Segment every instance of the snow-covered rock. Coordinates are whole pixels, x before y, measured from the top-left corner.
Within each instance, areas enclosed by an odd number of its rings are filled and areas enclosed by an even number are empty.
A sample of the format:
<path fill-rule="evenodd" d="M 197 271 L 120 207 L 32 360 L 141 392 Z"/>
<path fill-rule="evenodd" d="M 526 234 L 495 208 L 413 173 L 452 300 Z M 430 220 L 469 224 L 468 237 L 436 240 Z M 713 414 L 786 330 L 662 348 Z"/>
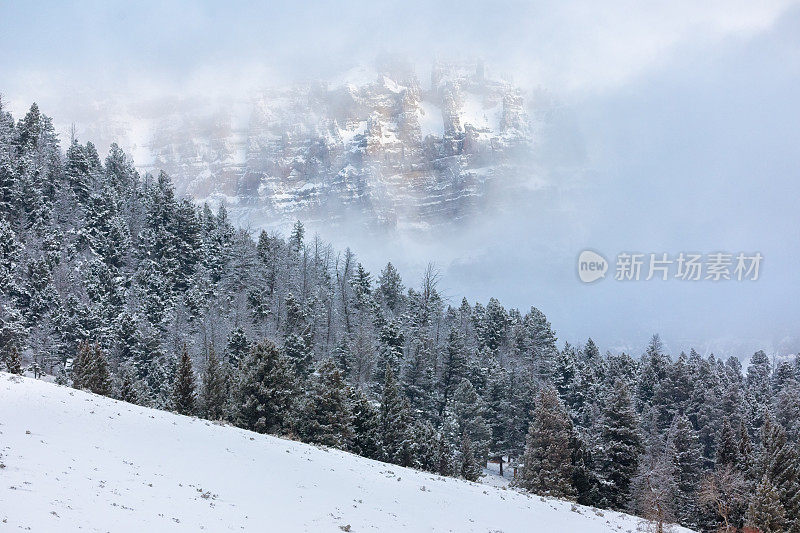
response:
<path fill-rule="evenodd" d="M 261 90 L 247 98 L 187 97 L 139 104 L 135 109 L 119 110 L 120 103 L 112 102 L 104 116 L 83 133 L 89 140 L 113 131 L 122 147 L 134 154 L 137 166 L 145 172 L 167 171 L 181 191 L 199 200 L 226 201 L 238 220 L 264 222 L 300 219 L 334 224 L 347 215 L 357 215 L 370 226 L 395 228 L 404 224 L 429 225 L 462 219 L 478 212 L 495 187 L 512 187 L 531 173 L 525 168 L 531 145 L 531 134 L 521 91 L 511 83 L 487 78 L 481 63 L 435 64 L 428 82 L 421 83 L 410 64 L 391 58 L 378 61 L 373 68 L 358 68 L 330 81 Z"/>
<path fill-rule="evenodd" d="M 0 512 L 0 530 L 71 531 L 159 532 L 164 531 L 313 531 L 411 531 L 595 532 L 636 530 L 640 519 L 613 512 L 599 511 L 477 483 L 464 482 L 365 459 L 341 451 L 325 449 L 133 405 L 40 381 L 0 372 Z"/>

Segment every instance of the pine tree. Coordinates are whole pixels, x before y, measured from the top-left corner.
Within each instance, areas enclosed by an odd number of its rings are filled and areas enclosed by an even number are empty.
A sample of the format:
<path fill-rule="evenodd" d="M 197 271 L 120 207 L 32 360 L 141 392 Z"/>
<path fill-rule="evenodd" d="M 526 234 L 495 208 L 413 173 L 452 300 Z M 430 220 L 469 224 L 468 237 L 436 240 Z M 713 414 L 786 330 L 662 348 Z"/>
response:
<path fill-rule="evenodd" d="M 378 279 L 378 286 L 382 300 L 388 309 L 394 312 L 399 311 L 404 298 L 404 292 L 405 288 L 402 283 L 401 277 L 390 261 L 386 266 Z"/>
<path fill-rule="evenodd" d="M 172 394 L 172 404 L 173 410 L 179 414 L 188 415 L 193 415 L 195 408 L 195 378 L 187 346 L 184 344 L 177 367 L 174 382 Z"/>
<path fill-rule="evenodd" d="M 525 316 L 523 321 L 527 336 L 526 342 L 529 360 L 530 369 L 538 376 L 545 377 L 549 375 L 553 358 L 558 350 L 556 345 L 557 339 L 555 333 L 543 312 L 533 306 L 529 313 Z"/>
<path fill-rule="evenodd" d="M 291 234 L 289 238 L 289 246 L 291 250 L 297 253 L 302 249 L 305 232 L 305 229 L 302 223 L 298 219 L 293 226 Z"/>
<path fill-rule="evenodd" d="M 225 371 L 218 360 L 212 346 L 209 351 L 205 369 L 202 378 L 200 400 L 203 417 L 210 420 L 221 420 L 224 418 L 225 408 L 227 401 L 229 387 L 228 378 Z"/>
<path fill-rule="evenodd" d="M 296 379 L 291 365 L 273 344 L 265 341 L 255 345 L 241 367 L 241 376 L 237 392 L 238 411 L 236 416 L 237 424 L 246 429 L 264 433 L 275 433 L 288 430 L 290 426 L 290 416 L 296 394 Z"/>
<path fill-rule="evenodd" d="M 384 461 L 406 466 L 410 465 L 410 413 L 405 398 L 402 394 L 391 367 L 386 366 L 380 414 L 380 438 L 382 449 L 381 457 Z"/>
<path fill-rule="evenodd" d="M 663 345 L 659 336 L 656 333 L 651 339 L 645 353 L 642 357 L 640 374 L 638 380 L 636 394 L 636 403 L 638 408 L 642 411 L 646 407 L 651 405 L 654 395 L 662 380 L 667 378 L 668 370 L 670 361 L 668 356 L 663 353 Z"/>
<path fill-rule="evenodd" d="M 453 475 L 454 463 L 454 452 L 452 444 L 452 434 L 456 433 L 456 430 L 447 427 L 449 421 L 446 419 L 439 432 L 437 443 L 435 472 L 443 476 L 448 476 Z"/>
<path fill-rule="evenodd" d="M 753 355 L 747 368 L 746 389 L 748 402 L 753 420 L 753 424 L 756 428 L 760 427 L 769 408 L 771 387 L 770 385 L 771 365 L 768 357 L 764 351 L 759 350 Z"/>
<path fill-rule="evenodd" d="M 538 396 L 533 422 L 529 429 L 523 461 L 522 475 L 518 483 L 522 487 L 538 494 L 544 494 L 560 497 L 574 497 L 576 493 L 573 484 L 572 448 L 574 441 L 574 430 L 570 419 L 554 388 L 545 388 Z"/>
<path fill-rule="evenodd" d="M 601 439 L 603 451 L 600 467 L 601 474 L 604 479 L 604 497 L 612 508 L 623 509 L 628 502 L 630 483 L 637 470 L 642 439 L 638 432 L 638 421 L 632 405 L 627 385 L 624 381 L 617 379 L 605 402 L 601 424 Z"/>
<path fill-rule="evenodd" d="M 118 385 L 117 387 L 116 398 L 122 401 L 134 404 L 138 404 L 140 401 L 137 386 L 136 375 L 133 369 L 128 365 L 121 366 L 121 369 L 117 376 Z"/>
<path fill-rule="evenodd" d="M 442 376 L 440 380 L 440 395 L 442 399 L 439 408 L 439 416 L 441 417 L 445 406 L 455 390 L 467 373 L 467 357 L 463 337 L 459 331 L 453 329 L 449 332 L 443 367 Z"/>
<path fill-rule="evenodd" d="M 775 398 L 775 415 L 776 421 L 783 426 L 787 433 L 788 439 L 793 442 L 800 442 L 800 382 L 793 379 L 787 381 Z"/>
<path fill-rule="evenodd" d="M 719 467 L 728 466 L 733 467 L 739 464 L 740 460 L 739 449 L 736 432 L 730 422 L 730 419 L 726 418 L 723 423 L 717 449 L 715 464 Z"/>
<path fill-rule="evenodd" d="M 772 418 L 767 415 L 761 429 L 761 446 L 756 458 L 753 471 L 755 479 L 767 480 L 777 493 L 787 519 L 787 530 L 791 531 L 800 530 L 800 459 L 794 446 L 787 441 L 786 432 L 780 425 L 775 424 Z"/>
<path fill-rule="evenodd" d="M 416 420 L 412 426 L 412 452 L 413 458 L 412 467 L 431 472 L 435 472 L 437 467 L 438 459 L 438 434 L 432 423 L 428 420 Z"/>
<path fill-rule="evenodd" d="M 336 346 L 333 352 L 333 358 L 337 366 L 342 373 L 343 376 L 346 380 L 354 368 L 355 363 L 353 354 L 346 336 L 342 336 L 339 342 Z"/>
<path fill-rule="evenodd" d="M 748 508 L 745 520 L 747 525 L 754 528 L 763 533 L 777 533 L 786 531 L 786 512 L 781 501 L 778 491 L 766 475 L 764 476 L 758 486 Z"/>
<path fill-rule="evenodd" d="M 102 350 L 99 345 L 85 341 L 80 344 L 77 357 L 73 362 L 72 369 L 73 388 L 89 390 L 94 393 L 107 396 L 111 394 L 111 379 L 106 358 Z"/>
<path fill-rule="evenodd" d="M 482 476 L 482 470 L 480 462 L 476 458 L 473 452 L 471 440 L 468 434 L 463 433 L 460 451 L 460 476 L 469 481 L 476 481 Z"/>
<path fill-rule="evenodd" d="M 372 404 L 364 393 L 353 388 L 348 389 L 348 410 L 350 414 L 350 423 L 353 434 L 349 449 L 354 453 L 372 459 L 380 459 L 381 455 L 379 431 L 380 427 L 380 417 L 378 409 Z"/>
<path fill-rule="evenodd" d="M 459 436 L 468 435 L 470 440 L 470 447 L 477 461 L 485 463 L 488 458 L 489 445 L 491 437 L 490 429 L 485 419 L 486 413 L 486 405 L 469 380 L 464 378 L 454 392 L 453 396 L 447 408 L 447 413 L 454 420 Z"/>
<path fill-rule="evenodd" d="M 236 327 L 231 332 L 228 338 L 225 353 L 225 357 L 229 366 L 234 369 L 238 367 L 240 362 L 246 358 L 251 348 L 251 345 L 242 327 Z"/>
<path fill-rule="evenodd" d="M 313 351 L 307 313 L 303 305 L 290 293 L 286 298 L 285 302 L 287 317 L 285 326 L 286 334 L 284 338 L 283 353 L 293 365 L 295 373 L 301 377 L 307 376 L 312 371 Z"/>
<path fill-rule="evenodd" d="M 303 441 L 344 449 L 348 448 L 353 437 L 348 406 L 346 386 L 340 372 L 331 360 L 327 359 L 320 364 L 307 400 L 304 406 L 298 426 L 298 432 Z"/>
<path fill-rule="evenodd" d="M 400 371 L 400 364 L 403 358 L 404 337 L 401 330 L 398 322 L 394 320 L 389 320 L 381 329 L 379 337 L 379 348 L 378 363 L 376 366 L 376 381 L 381 376 L 385 376 L 386 367 L 391 368 L 393 375 L 398 375 Z"/>
<path fill-rule="evenodd" d="M 700 485 L 702 469 L 702 456 L 699 441 L 693 427 L 685 415 L 677 415 L 669 431 L 667 446 L 669 457 L 672 463 L 675 489 L 675 511 L 678 522 L 687 527 L 697 527 L 697 491 Z"/>
<path fill-rule="evenodd" d="M 9 343 L 6 348 L 3 360 L 5 364 L 7 371 L 12 374 L 20 375 L 23 373 L 20 354 L 15 344 Z"/>

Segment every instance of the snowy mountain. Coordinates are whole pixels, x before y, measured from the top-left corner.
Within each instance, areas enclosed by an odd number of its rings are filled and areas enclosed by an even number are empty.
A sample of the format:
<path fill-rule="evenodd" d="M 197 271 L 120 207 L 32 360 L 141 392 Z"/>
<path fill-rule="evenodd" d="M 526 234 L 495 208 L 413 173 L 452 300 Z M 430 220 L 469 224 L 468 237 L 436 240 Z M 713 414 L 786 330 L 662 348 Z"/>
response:
<path fill-rule="evenodd" d="M 481 484 L 455 480 L 362 458 L 340 451 L 317 447 L 138 406 L 36 380 L 0 372 L 0 524 L 35 531 L 362 531 L 526 531 L 569 532 L 635 531 L 640 524 L 639 518 L 608 511 L 600 511 Z"/>
<path fill-rule="evenodd" d="M 141 170 L 170 173 L 178 188 L 199 200 L 226 201 L 236 218 L 260 224 L 283 220 L 325 221 L 326 225 L 354 215 L 371 227 L 426 227 L 471 216 L 497 188 L 519 187 L 529 163 L 531 133 L 521 91 L 511 83 L 488 78 L 482 64 L 435 64 L 426 83 L 421 83 L 410 64 L 391 58 L 378 61 L 373 68 L 356 68 L 331 80 L 259 91 L 245 99 L 199 97 L 156 101 L 124 111 L 118 102 L 110 102 L 103 118 L 83 133 L 88 139 L 115 138 L 132 155 Z"/>

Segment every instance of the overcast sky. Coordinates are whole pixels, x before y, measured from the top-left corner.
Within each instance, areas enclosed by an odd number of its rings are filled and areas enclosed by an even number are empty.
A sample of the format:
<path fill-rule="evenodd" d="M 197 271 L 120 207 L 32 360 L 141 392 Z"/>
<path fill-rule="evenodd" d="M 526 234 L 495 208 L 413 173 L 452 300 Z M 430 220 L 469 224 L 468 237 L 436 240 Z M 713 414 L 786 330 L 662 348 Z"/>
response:
<path fill-rule="evenodd" d="M 254 87 L 331 76 L 354 64 L 371 61 L 381 52 L 400 53 L 417 63 L 421 75 L 433 58 L 483 58 L 491 70 L 509 75 L 530 94 L 547 94 L 557 112 L 539 149 L 543 168 L 573 184 L 547 196 L 532 196 L 442 242 L 360 243 L 356 235 L 341 236 L 376 270 L 387 256 L 402 266 L 412 284 L 426 261 L 435 260 L 443 270 L 443 287 L 451 297 L 485 300 L 493 294 L 512 307 L 542 307 L 563 340 L 579 342 L 591 335 L 605 348 L 640 349 L 651 333 L 660 332 L 673 351 L 690 347 L 740 355 L 757 346 L 781 353 L 800 350 L 800 156 L 800 6 L 795 1 L 648 2 L 347 2 L 307 4 L 272 2 L 259 6 L 246 2 L 0 2 L 0 90 L 18 117 L 34 99 L 50 115 L 69 124 L 74 99 L 138 99 L 167 94 L 237 94 Z M 620 251 L 663 252 L 760 251 L 765 257 L 760 281 L 748 283 L 621 283 L 608 279 L 588 287 L 577 280 L 574 261 L 583 248 L 593 248 L 612 258 Z"/>

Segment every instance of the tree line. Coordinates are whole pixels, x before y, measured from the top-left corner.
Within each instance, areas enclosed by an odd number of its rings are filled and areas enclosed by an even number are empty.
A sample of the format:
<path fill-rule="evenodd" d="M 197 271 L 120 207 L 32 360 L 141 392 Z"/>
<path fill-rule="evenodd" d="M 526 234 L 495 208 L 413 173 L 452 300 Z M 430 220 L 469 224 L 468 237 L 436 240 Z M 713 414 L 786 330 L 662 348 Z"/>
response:
<path fill-rule="evenodd" d="M 0 358 L 6 371 L 54 374 L 58 382 L 137 404 L 223 421 L 257 432 L 277 434 L 439 474 L 478 480 L 488 459 L 501 458 L 520 468 L 514 482 L 520 488 L 592 506 L 634 512 L 659 524 L 673 522 L 707 531 L 723 530 L 800 531 L 800 360 L 772 362 L 763 351 L 755 352 L 745 370 L 737 358 L 702 357 L 696 351 L 670 356 L 656 335 L 640 357 L 602 352 L 590 338 L 582 346 L 558 345 L 555 333 L 541 310 L 506 309 L 500 302 L 450 304 L 439 292 L 437 270 L 428 267 L 417 287 L 407 287 L 391 262 L 376 275 L 368 272 L 349 249 L 339 253 L 316 236 L 309 239 L 298 221 L 288 237 L 264 231 L 257 234 L 233 226 L 223 205 L 214 210 L 177 196 L 167 174 L 140 176 L 129 157 L 115 144 L 103 160 L 93 145 L 72 138 L 63 152 L 51 120 L 34 105 L 16 122 L 0 102 Z"/>

